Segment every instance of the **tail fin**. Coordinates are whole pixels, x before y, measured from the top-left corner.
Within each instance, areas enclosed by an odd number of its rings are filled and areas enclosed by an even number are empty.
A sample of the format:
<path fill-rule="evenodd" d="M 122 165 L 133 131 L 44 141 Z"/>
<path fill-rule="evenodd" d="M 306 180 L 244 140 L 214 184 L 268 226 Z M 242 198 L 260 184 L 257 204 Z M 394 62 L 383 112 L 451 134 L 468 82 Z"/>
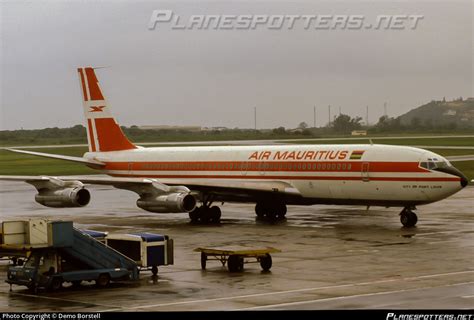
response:
<path fill-rule="evenodd" d="M 84 68 L 78 68 L 79 77 L 83 95 L 83 101 L 85 117 L 87 122 L 87 133 L 89 149 L 90 152 L 111 151 L 134 149 L 138 147 L 131 143 L 123 133 L 120 127 L 113 117 L 109 106 L 103 95 L 93 68 L 89 67 Z"/>

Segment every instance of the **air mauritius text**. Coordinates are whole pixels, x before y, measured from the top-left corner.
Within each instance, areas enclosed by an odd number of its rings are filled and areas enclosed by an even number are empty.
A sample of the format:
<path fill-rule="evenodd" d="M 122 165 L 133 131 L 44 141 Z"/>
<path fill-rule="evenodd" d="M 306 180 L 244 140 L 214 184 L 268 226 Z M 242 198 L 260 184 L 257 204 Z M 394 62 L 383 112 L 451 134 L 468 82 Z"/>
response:
<path fill-rule="evenodd" d="M 175 13 L 171 10 L 154 10 L 151 15 L 148 25 L 149 30 L 168 28 L 175 30 L 243 30 L 266 29 L 280 30 L 283 29 L 291 30 L 300 28 L 306 30 L 358 30 L 362 29 L 375 30 L 415 30 L 424 16 L 422 15 L 411 15 L 407 14 L 399 15 L 378 15 L 370 19 L 367 18 L 363 15 L 353 15 L 309 14 L 295 15 L 283 14 L 279 15 L 257 14 L 231 15 L 227 14 L 205 15 L 191 15 L 186 19 Z"/>

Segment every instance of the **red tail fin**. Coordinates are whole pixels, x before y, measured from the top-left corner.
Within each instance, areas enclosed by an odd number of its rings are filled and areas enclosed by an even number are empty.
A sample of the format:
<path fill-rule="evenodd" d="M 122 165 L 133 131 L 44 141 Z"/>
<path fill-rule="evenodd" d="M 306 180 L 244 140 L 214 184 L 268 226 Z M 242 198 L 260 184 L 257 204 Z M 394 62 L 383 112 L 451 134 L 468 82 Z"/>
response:
<path fill-rule="evenodd" d="M 137 147 L 129 141 L 113 117 L 109 106 L 103 95 L 93 68 L 89 67 L 78 68 L 79 77 L 83 95 L 83 99 L 84 111 L 87 123 L 87 132 L 89 148 L 90 152 L 113 151 L 133 149 Z"/>

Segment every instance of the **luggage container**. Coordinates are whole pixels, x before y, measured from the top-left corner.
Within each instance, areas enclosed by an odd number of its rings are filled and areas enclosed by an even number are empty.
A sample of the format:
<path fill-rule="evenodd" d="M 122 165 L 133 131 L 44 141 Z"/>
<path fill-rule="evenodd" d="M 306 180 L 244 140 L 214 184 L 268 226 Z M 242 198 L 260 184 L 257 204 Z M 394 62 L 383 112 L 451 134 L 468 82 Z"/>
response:
<path fill-rule="evenodd" d="M 108 234 L 105 239 L 106 241 L 106 245 L 114 249 L 135 261 L 140 268 L 140 270 L 151 270 L 154 276 L 158 274 L 158 266 L 171 265 L 174 263 L 173 254 L 173 240 L 164 235 L 149 233 L 131 233 L 129 234 Z"/>

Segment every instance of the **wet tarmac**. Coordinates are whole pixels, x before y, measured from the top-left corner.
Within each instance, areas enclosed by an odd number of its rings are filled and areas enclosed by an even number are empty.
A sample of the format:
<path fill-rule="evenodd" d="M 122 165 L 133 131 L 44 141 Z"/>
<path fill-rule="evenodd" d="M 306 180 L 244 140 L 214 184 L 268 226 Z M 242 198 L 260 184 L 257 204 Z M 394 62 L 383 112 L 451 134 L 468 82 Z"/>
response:
<path fill-rule="evenodd" d="M 143 211 L 135 207 L 136 195 L 131 192 L 104 187 L 91 187 L 92 201 L 86 208 L 60 209 L 45 208 L 34 202 L 35 188 L 24 183 L 0 182 L 0 220 L 19 220 L 31 217 L 41 217 L 74 221 L 75 227 L 122 233 L 142 231 L 166 234 L 175 240 L 175 265 L 160 267 L 158 278 L 147 272 L 141 273 L 141 280 L 134 282 L 116 282 L 106 289 L 98 289 L 92 284 L 78 288 L 66 287 L 57 292 L 44 292 L 34 295 L 23 287 L 14 286 L 11 293 L 5 281 L 5 263 L 0 269 L 0 311 L 156 311 L 305 309 L 435 309 L 472 308 L 474 301 L 474 187 L 469 187 L 443 201 L 418 208 L 418 225 L 414 228 L 401 228 L 397 208 L 371 208 L 332 206 L 289 207 L 286 220 L 274 223 L 256 220 L 252 205 L 240 204 L 226 204 L 222 207 L 223 215 L 221 225 L 191 225 L 186 214 L 159 215 Z M 263 272 L 258 264 L 246 264 L 243 273 L 229 273 L 218 261 L 209 261 L 206 270 L 201 270 L 199 253 L 192 250 L 197 247 L 231 246 L 277 247 L 283 252 L 273 254 L 273 266 L 270 272 Z"/>

